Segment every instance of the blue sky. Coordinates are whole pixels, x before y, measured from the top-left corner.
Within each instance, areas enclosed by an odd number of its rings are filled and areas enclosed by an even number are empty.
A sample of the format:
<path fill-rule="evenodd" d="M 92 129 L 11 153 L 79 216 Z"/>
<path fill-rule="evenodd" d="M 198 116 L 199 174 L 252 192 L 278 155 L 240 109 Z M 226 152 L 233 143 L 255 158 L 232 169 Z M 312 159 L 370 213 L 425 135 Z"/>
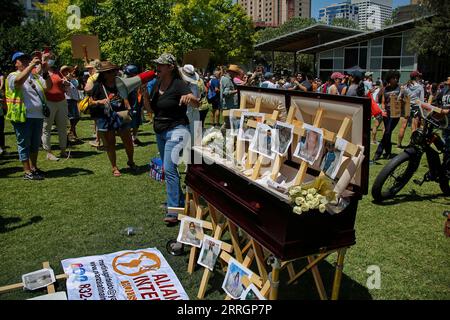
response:
<path fill-rule="evenodd" d="M 344 0 L 312 0 L 312 17 L 317 18 L 319 14 L 319 9 L 323 7 L 334 3 L 338 3 L 345 2 Z M 410 0 L 393 0 L 393 6 L 394 8 L 402 5 L 406 5 L 410 3 Z"/>

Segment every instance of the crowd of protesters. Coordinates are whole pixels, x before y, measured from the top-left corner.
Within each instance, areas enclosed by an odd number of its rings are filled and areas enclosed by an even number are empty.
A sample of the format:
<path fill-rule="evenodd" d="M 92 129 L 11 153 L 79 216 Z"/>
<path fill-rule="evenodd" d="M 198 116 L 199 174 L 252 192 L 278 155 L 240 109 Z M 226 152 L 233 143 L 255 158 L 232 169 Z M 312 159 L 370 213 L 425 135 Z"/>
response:
<path fill-rule="evenodd" d="M 116 78 L 137 77 L 143 70 L 131 64 L 122 68 L 108 61 L 86 61 L 84 72 L 80 72 L 77 67 L 65 66 L 58 68 L 55 62 L 56 57 L 48 52 L 30 55 L 16 51 L 11 61 L 17 71 L 0 76 L 0 86 L 3 104 L 0 110 L 0 157 L 6 150 L 4 134 L 5 118 L 11 121 L 16 135 L 18 153 L 24 169 L 24 180 L 43 180 L 46 174 L 36 165 L 40 146 L 47 153 L 46 160 L 53 161 L 71 157 L 67 150 L 68 144 L 82 143 L 76 128 L 81 116 L 81 105 L 86 104 L 94 126 L 92 146 L 106 150 L 113 176 L 118 177 L 122 175 L 116 161 L 116 135 L 120 136 L 128 159 L 127 164 L 132 172 L 138 170 L 134 160 L 134 148 L 141 145 L 138 137 L 139 127 L 144 121 L 153 123 L 158 149 L 165 172 L 167 198 L 166 207 L 184 207 L 184 199 L 177 165 L 171 156 L 174 152 L 180 155 L 182 148 L 179 143 L 201 135 L 210 113 L 210 124 L 214 127 L 220 127 L 224 121 L 221 111 L 238 108 L 238 86 L 251 86 L 263 88 L 371 98 L 372 104 L 372 129 L 371 142 L 378 146 L 373 160 L 392 157 L 391 137 L 395 128 L 400 124 L 397 146 L 402 149 L 405 132 L 410 124 L 412 132 L 421 127 L 419 107 L 423 103 L 429 103 L 443 108 L 447 115 L 450 108 L 450 77 L 441 84 L 425 82 L 418 71 L 411 72 L 408 83 L 400 84 L 400 74 L 397 70 L 388 72 L 383 79 L 373 80 L 373 73 L 354 70 L 344 74 L 336 72 L 323 81 L 301 72 L 291 75 L 277 76 L 260 66 L 249 72 L 234 64 L 217 68 L 210 73 L 202 73 L 189 64 L 178 66 L 176 57 L 166 52 L 153 62 L 157 77 L 129 91 L 125 97 L 120 92 Z M 411 114 L 400 117 L 391 117 L 391 101 L 410 96 Z M 57 157 L 51 149 L 51 132 L 54 127 L 57 131 L 60 153 Z M 177 223 L 177 216 L 166 211 L 165 223 Z M 450 151 L 450 129 L 443 131 L 446 144 Z M 381 140 L 376 140 L 380 128 L 383 132 Z"/>

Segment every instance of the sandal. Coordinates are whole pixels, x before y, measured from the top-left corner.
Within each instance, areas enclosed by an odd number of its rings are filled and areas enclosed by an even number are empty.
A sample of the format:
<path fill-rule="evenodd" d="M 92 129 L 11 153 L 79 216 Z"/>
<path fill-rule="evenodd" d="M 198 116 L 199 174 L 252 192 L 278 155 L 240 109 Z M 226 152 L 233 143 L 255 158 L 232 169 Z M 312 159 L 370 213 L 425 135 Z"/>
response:
<path fill-rule="evenodd" d="M 121 175 L 120 170 L 119 172 L 118 168 L 114 168 L 112 171 L 114 177 L 120 177 Z"/>
<path fill-rule="evenodd" d="M 176 215 L 172 214 L 166 214 L 165 219 L 164 217 L 164 222 L 169 225 L 174 225 L 178 223 L 178 217 Z"/>

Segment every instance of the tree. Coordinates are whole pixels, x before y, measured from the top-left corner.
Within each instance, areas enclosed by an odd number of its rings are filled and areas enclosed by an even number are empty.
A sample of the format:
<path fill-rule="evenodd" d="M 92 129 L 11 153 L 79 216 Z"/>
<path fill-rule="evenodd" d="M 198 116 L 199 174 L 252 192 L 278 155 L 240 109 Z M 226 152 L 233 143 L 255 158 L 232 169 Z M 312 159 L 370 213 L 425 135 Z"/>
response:
<path fill-rule="evenodd" d="M 436 55 L 442 57 L 450 57 L 450 1 L 430 0 L 422 0 L 421 5 L 427 10 L 436 15 L 428 19 L 421 20 L 416 29 L 412 34 L 412 37 L 409 43 L 410 48 L 421 55 Z"/>
<path fill-rule="evenodd" d="M 202 48 L 211 49 L 213 53 L 212 58 L 213 62 L 222 64 L 231 62 L 240 63 L 248 60 L 253 55 L 254 35 L 254 30 L 253 25 L 250 19 L 238 4 L 233 4 L 232 0 L 180 0 L 173 6 L 172 11 L 173 19 L 176 24 L 181 26 L 184 30 L 198 39 L 195 48 Z"/>
<path fill-rule="evenodd" d="M 17 0 L 10 1 L 2 0 L 0 3 L 0 25 L 6 27 L 6 28 L 20 25 L 25 17 L 25 12 L 24 8 L 21 3 Z"/>
<path fill-rule="evenodd" d="M 187 32 L 178 24 L 171 19 L 171 4 L 164 0 L 108 0 L 100 4 L 98 10 L 98 15 L 94 17 L 90 29 L 99 36 L 102 54 L 114 63 L 121 65 L 128 63 L 135 63 L 144 66 L 148 64 L 160 54 L 165 51 L 170 52 L 179 57 L 184 52 L 190 50 L 198 41 L 195 37 Z"/>
<path fill-rule="evenodd" d="M 348 28 L 355 29 L 359 30 L 359 26 L 358 23 L 352 20 L 344 18 L 334 18 L 332 21 L 331 25 L 334 26 L 336 26 Z"/>
<path fill-rule="evenodd" d="M 5 28 L 5 26 L 0 26 L 0 33 L 3 37 L 0 37 L 0 60 L 2 64 L 1 66 L 2 70 L 13 70 L 14 68 L 11 61 L 12 54 L 17 51 L 21 51 L 29 54 L 36 50 L 42 50 L 45 45 L 54 46 L 57 44 L 58 40 L 54 32 L 55 25 L 51 21 L 43 20 L 36 21 L 30 21 L 22 25 Z"/>

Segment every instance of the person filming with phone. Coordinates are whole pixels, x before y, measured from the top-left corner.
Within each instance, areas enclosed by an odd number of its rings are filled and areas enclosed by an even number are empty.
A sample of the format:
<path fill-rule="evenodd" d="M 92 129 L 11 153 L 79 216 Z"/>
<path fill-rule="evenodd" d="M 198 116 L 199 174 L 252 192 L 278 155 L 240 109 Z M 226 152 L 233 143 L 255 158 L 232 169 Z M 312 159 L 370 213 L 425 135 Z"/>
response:
<path fill-rule="evenodd" d="M 15 131 L 18 148 L 19 158 L 23 166 L 25 180 L 40 180 L 44 179 L 43 172 L 37 167 L 37 161 L 43 126 L 43 119 L 50 114 L 46 101 L 45 92 L 52 88 L 52 82 L 48 70 L 48 61 L 50 54 L 46 53 L 40 57 L 36 55 L 33 57 L 22 52 L 16 52 L 12 57 L 12 63 L 16 66 L 16 71 L 9 74 L 5 83 L 5 89 L 6 101 L 8 109 L 6 119 L 11 121 Z M 42 76 L 38 75 L 34 70 L 41 65 Z"/>

